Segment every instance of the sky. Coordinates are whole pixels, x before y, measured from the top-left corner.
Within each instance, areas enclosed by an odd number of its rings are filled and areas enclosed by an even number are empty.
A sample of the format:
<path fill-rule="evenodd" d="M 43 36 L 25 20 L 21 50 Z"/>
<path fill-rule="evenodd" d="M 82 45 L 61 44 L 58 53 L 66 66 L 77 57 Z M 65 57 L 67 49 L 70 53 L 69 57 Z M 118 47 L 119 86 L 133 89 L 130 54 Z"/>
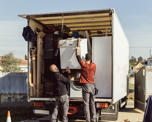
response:
<path fill-rule="evenodd" d="M 119 18 L 120 22 L 129 41 L 130 53 L 130 57 L 132 56 L 137 57 L 141 56 L 145 58 L 149 57 L 152 53 L 152 0 L 0 0 L 0 52 L 0 56 L 4 55 L 10 52 L 13 52 L 15 56 L 16 57 L 24 59 L 24 57 L 27 52 L 27 44 L 25 40 L 23 39 L 22 34 L 23 29 L 27 24 L 27 23 L 26 19 L 25 19 L 18 17 L 18 15 L 25 14 L 38 14 L 42 13 L 65 12 L 70 11 L 93 10 L 97 10 L 101 9 L 114 8 Z"/>

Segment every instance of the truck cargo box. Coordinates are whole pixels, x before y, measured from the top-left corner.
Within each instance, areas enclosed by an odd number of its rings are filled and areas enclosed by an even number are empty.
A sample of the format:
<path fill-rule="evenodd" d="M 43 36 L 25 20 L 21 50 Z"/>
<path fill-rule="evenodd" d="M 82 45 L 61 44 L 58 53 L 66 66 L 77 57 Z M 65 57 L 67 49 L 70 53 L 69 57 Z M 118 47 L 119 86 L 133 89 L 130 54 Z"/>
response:
<path fill-rule="evenodd" d="M 92 47 L 92 51 L 93 61 L 97 64 L 97 68 L 95 80 L 96 84 L 99 89 L 99 93 L 97 97 L 102 98 L 111 99 L 113 103 L 118 101 L 127 95 L 127 79 L 129 63 L 129 48 L 128 41 L 124 33 L 114 9 L 108 9 L 104 10 L 84 11 L 75 12 L 55 13 L 46 14 L 24 15 L 19 15 L 24 18 L 27 18 L 29 25 L 34 31 L 38 30 L 42 31 L 46 28 L 51 28 L 55 26 L 61 26 L 61 30 L 66 26 L 69 30 L 68 34 L 72 35 L 74 31 L 87 33 L 85 37 L 89 40 Z M 44 89 L 45 83 L 50 85 L 50 89 L 53 89 L 53 82 L 51 78 L 50 72 L 48 68 L 51 63 L 55 63 L 51 59 L 51 55 L 54 51 L 53 48 L 51 54 L 51 46 L 49 50 L 45 49 L 44 48 L 44 52 L 50 54 L 50 58 L 48 59 L 43 52 L 42 57 L 45 57 L 43 63 L 44 67 L 42 67 L 44 71 L 41 74 L 41 81 L 38 81 L 43 84 L 40 88 Z M 33 47 L 35 42 L 28 42 L 29 49 Z M 49 46 L 49 39 L 43 42 L 45 47 Z M 31 63 L 31 59 L 29 58 L 29 74 L 31 71 L 32 67 Z M 61 60 L 61 67 L 65 69 L 65 64 L 64 60 Z M 29 98 L 37 96 L 29 95 Z M 36 97 L 48 97 L 42 95 Z M 29 88 L 29 94 L 31 91 L 30 86 Z M 63 49 L 61 47 L 61 55 Z M 29 81 L 32 79 L 29 77 Z M 52 93 L 50 90 L 50 96 Z M 46 78 L 43 79 L 44 75 Z M 60 58 L 62 59 L 62 54 Z M 35 82 L 34 80 L 30 82 Z M 52 59 L 55 60 L 57 59 Z"/>
<path fill-rule="evenodd" d="M 70 84 L 70 105 L 77 105 L 77 107 L 82 107 L 82 91 L 80 83 L 79 85 L 80 72 L 81 72 L 79 63 L 77 61 L 75 55 L 76 41 L 79 37 L 80 39 L 85 40 L 81 46 L 83 51 L 81 56 L 83 57 L 88 52 L 92 57 L 93 62 L 96 64 L 95 82 L 99 92 L 95 99 L 98 119 L 102 116 L 102 120 L 104 118 L 101 114 L 102 108 L 107 108 L 109 113 L 115 112 L 110 116 L 105 118 L 111 118 L 114 114 L 114 118 L 117 119 L 119 105 L 122 103 L 126 106 L 127 90 L 127 80 L 129 64 L 129 46 L 128 41 L 122 28 L 116 13 L 114 9 L 106 9 L 104 10 L 81 11 L 75 12 L 69 12 L 53 13 L 43 14 L 23 15 L 19 15 L 19 16 L 28 20 L 28 24 L 37 35 L 37 41 L 28 41 L 28 101 L 34 101 L 53 102 L 55 97 L 54 88 L 54 80 L 52 74 L 49 69 L 50 64 L 56 64 L 61 71 L 64 72 L 64 69 L 68 66 L 70 67 L 72 74 L 75 78 L 75 81 Z M 67 41 L 70 39 L 74 39 L 74 41 Z M 60 40 L 62 44 L 60 46 Z"/>

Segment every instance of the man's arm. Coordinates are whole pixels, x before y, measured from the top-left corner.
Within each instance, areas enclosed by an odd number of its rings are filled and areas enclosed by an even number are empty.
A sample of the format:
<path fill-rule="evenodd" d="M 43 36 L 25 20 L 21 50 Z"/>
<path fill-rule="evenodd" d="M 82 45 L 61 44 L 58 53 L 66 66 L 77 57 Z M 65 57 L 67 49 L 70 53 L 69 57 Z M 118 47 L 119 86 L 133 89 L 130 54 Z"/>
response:
<path fill-rule="evenodd" d="M 57 44 L 54 56 L 56 56 L 60 53 L 59 52 L 61 45 L 59 41 L 58 40 Z"/>
<path fill-rule="evenodd" d="M 76 54 L 76 56 L 80 56 L 80 40 L 81 42 L 80 37 L 77 41 Z"/>
<path fill-rule="evenodd" d="M 63 74 L 60 74 L 60 77 L 61 81 L 66 82 L 74 81 L 74 78 L 71 78 L 70 73 L 71 75 L 71 70 L 69 68 L 68 66 Z"/>
<path fill-rule="evenodd" d="M 80 54 L 80 44 L 81 40 L 80 37 L 77 41 L 76 53 L 76 57 L 78 61 L 82 68 L 85 64 L 85 62 L 81 59 Z"/>
<path fill-rule="evenodd" d="M 60 74 L 60 80 L 65 83 L 66 83 L 70 82 L 70 78 L 71 78 L 69 74 L 66 74 L 66 76 L 62 74 Z"/>
<path fill-rule="evenodd" d="M 81 42 L 80 37 L 77 41 L 76 54 L 77 59 L 80 64 L 81 59 L 82 60 L 80 56 L 80 40 Z"/>

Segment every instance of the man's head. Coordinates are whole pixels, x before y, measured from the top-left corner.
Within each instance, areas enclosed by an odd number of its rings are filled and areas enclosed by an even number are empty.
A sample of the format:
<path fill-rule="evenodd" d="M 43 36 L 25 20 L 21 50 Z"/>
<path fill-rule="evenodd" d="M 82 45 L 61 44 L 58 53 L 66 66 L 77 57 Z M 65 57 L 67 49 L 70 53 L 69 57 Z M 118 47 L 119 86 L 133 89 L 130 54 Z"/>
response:
<path fill-rule="evenodd" d="M 51 64 L 53 65 L 49 65 L 51 66 L 49 67 L 51 72 L 58 72 L 58 69 L 56 65 L 55 64 Z"/>
<path fill-rule="evenodd" d="M 86 61 L 91 61 L 92 59 L 90 54 L 89 56 L 88 52 L 85 56 Z"/>

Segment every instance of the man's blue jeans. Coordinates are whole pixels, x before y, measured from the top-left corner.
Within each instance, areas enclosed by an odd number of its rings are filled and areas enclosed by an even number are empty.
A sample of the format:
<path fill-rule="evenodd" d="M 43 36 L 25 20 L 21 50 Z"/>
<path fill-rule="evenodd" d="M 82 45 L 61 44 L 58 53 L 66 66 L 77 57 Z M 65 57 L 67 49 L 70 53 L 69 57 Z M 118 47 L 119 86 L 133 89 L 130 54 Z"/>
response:
<path fill-rule="evenodd" d="M 84 113 L 86 118 L 86 122 L 95 122 L 96 120 L 96 115 L 95 100 L 95 88 L 94 84 L 83 84 L 82 88 L 82 92 L 84 104 Z"/>
<path fill-rule="evenodd" d="M 60 121 L 64 122 L 68 122 L 68 117 L 67 117 L 69 106 L 69 96 L 66 94 L 61 96 L 56 97 L 55 107 L 51 116 L 51 122 L 56 122 L 58 118 L 57 119 L 58 115 L 58 111 L 61 110 L 62 110 L 62 114 L 63 112 L 62 116 L 62 120 Z M 60 107 L 62 108 L 59 108 Z"/>

